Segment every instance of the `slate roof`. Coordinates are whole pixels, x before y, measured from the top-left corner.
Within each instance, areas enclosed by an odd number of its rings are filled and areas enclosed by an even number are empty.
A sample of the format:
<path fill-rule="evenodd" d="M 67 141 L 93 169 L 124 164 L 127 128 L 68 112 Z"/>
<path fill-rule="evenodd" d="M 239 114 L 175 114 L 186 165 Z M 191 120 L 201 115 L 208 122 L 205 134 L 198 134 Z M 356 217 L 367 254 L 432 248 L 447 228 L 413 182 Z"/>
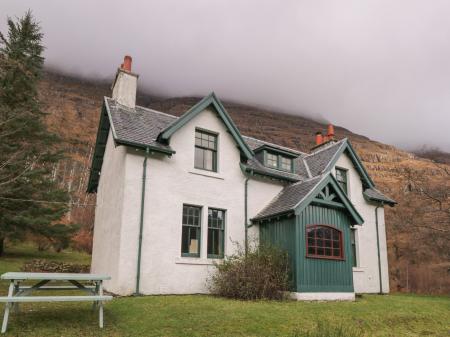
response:
<path fill-rule="evenodd" d="M 390 205 L 395 205 L 397 202 L 394 200 L 388 197 L 378 190 L 379 189 L 373 188 L 369 188 L 364 190 L 363 194 L 370 200 L 376 201 L 380 202 L 380 201 Z"/>
<path fill-rule="evenodd" d="M 329 164 L 347 140 L 345 138 L 334 143 L 327 145 L 326 144 L 324 148 L 320 148 L 314 152 L 304 157 L 305 161 L 309 168 L 312 176 L 315 176 L 323 173 L 327 169 Z"/>
<path fill-rule="evenodd" d="M 285 187 L 255 218 L 260 218 L 289 211 L 303 199 L 321 180 L 324 174 L 330 170 L 331 164 L 344 146 L 351 146 L 346 139 L 322 145 L 309 155 L 300 151 L 247 136 L 241 136 L 243 140 L 252 151 L 265 146 L 298 155 L 294 160 L 295 173 L 291 173 L 266 167 L 254 157 L 249 159 L 245 163 L 241 163 L 241 167 L 246 171 L 286 181 L 292 184 Z M 145 148 L 149 147 L 153 150 L 159 151 L 169 154 L 175 153 L 170 146 L 158 141 L 158 136 L 165 130 L 175 123 L 179 118 L 165 113 L 138 106 L 132 109 L 119 104 L 111 98 L 105 98 L 105 106 L 108 116 L 101 114 L 105 121 L 100 123 L 95 153 L 89 181 L 88 191 L 92 192 L 96 190 L 101 167 L 108 129 L 110 123 L 115 142 L 121 144 Z M 364 190 L 364 194 L 367 199 L 394 205 L 395 201 L 389 198 L 372 186 Z"/>
<path fill-rule="evenodd" d="M 130 109 L 124 106 L 119 104 L 114 100 L 106 97 L 105 102 L 110 115 L 116 142 L 120 143 L 140 145 L 143 147 L 149 146 L 164 151 L 174 152 L 169 146 L 156 141 L 160 132 L 177 119 L 177 117 L 150 109 L 138 106 L 134 109 Z"/>
<path fill-rule="evenodd" d="M 289 185 L 284 188 L 269 204 L 254 217 L 254 219 L 261 219 L 266 217 L 285 213 L 294 210 L 295 206 L 297 205 L 319 184 L 323 177 L 321 176 L 317 176 L 312 178 Z"/>

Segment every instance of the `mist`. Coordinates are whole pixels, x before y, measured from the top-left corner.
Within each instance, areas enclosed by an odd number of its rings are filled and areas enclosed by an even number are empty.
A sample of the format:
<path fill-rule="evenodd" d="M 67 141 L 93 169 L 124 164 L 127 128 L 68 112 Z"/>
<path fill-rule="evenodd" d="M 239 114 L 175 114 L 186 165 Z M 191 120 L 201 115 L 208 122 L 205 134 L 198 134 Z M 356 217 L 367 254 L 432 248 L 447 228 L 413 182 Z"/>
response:
<path fill-rule="evenodd" d="M 446 0 L 421 1 L 417 0 L 367 0 L 331 1 L 201 0 L 107 1 L 3 0 L 0 4 L 0 31 L 6 32 L 6 16 L 21 16 L 29 8 L 43 27 L 46 65 L 69 74 L 100 80 L 112 77 L 126 53 L 133 57 L 133 71 L 139 73 L 140 90 L 162 97 L 201 96 L 213 91 L 224 99 L 288 113 L 324 119 L 376 140 L 406 148 L 412 148 L 427 144 L 450 152 L 450 2 Z"/>

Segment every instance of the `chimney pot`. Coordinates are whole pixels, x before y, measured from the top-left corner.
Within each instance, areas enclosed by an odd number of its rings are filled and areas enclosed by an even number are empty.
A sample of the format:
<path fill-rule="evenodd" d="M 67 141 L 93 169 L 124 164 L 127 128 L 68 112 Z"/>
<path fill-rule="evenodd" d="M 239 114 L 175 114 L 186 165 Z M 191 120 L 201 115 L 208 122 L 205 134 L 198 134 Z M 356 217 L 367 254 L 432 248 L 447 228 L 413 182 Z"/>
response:
<path fill-rule="evenodd" d="M 323 142 L 323 138 L 322 131 L 321 133 L 320 131 L 316 133 L 315 142 L 316 140 L 316 145 L 321 145 Z"/>
<path fill-rule="evenodd" d="M 328 125 L 327 136 L 327 140 L 333 140 L 334 138 L 335 133 L 334 130 L 334 126 L 331 124 Z"/>
<path fill-rule="evenodd" d="M 122 69 L 126 70 L 127 71 L 131 72 L 132 58 L 131 56 L 127 55 L 124 57 L 124 61 L 122 65 Z"/>

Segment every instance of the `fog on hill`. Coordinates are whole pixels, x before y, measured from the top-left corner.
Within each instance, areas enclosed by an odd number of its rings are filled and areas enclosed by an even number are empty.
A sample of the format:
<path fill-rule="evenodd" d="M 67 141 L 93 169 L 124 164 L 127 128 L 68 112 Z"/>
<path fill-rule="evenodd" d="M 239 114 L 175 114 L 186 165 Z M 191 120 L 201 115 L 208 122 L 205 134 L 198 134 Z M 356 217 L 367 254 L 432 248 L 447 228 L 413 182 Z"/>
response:
<path fill-rule="evenodd" d="M 126 53 L 134 57 L 133 69 L 140 74 L 140 87 L 155 95 L 168 97 L 205 95 L 213 90 L 223 99 L 330 121 L 377 140 L 410 148 L 428 144 L 450 152 L 450 138 L 447 130 L 450 126 L 450 21 L 448 17 L 450 2 L 443 0 L 428 2 L 409 0 L 348 1 L 344 4 L 332 1 L 278 1 L 260 0 L 240 1 L 170 0 L 146 2 L 138 1 L 59 1 L 3 0 L 0 5 L 0 30 L 6 32 L 6 16 L 20 16 L 30 7 L 42 25 L 45 35 L 47 65 L 67 73 L 97 79 L 111 78 Z"/>

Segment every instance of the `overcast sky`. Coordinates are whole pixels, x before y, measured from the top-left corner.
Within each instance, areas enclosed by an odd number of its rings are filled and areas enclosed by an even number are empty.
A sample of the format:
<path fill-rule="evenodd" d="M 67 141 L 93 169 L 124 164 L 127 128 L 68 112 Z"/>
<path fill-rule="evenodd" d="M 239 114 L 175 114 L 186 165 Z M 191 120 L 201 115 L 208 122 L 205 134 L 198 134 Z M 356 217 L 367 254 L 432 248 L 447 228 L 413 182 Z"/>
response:
<path fill-rule="evenodd" d="M 158 0 L 148 1 L 126 0 L 120 1 L 0 0 L 0 28 L 4 33 L 6 16 L 22 15 L 30 7 L 44 28 L 47 64 L 69 73 L 100 79 L 112 77 L 125 54 L 133 55 L 133 70 L 140 74 L 140 87 L 155 95 L 171 96 L 204 95 L 214 90 L 221 98 L 301 115 L 318 116 L 373 139 L 396 145 L 411 147 L 429 144 L 450 151 L 450 0 L 350 0 L 346 1 L 304 0 Z"/>

